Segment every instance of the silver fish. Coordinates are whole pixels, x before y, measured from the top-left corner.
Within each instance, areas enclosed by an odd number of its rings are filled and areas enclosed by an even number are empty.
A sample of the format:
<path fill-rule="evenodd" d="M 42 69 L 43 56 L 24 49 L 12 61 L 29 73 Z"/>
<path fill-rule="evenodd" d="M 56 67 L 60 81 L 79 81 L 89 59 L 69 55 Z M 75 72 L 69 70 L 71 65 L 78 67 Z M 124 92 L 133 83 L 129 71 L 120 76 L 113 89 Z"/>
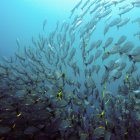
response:
<path fill-rule="evenodd" d="M 70 53 L 69 56 L 69 61 L 71 61 L 74 56 L 76 52 L 76 50 L 77 49 L 73 48 Z"/>
<path fill-rule="evenodd" d="M 126 0 L 113 0 L 113 1 L 115 5 L 121 3 L 125 1 Z"/>
<path fill-rule="evenodd" d="M 114 69 L 115 61 L 114 60 L 110 60 L 109 63 L 108 62 L 105 66 L 104 64 L 106 70 L 109 71 L 113 70 Z"/>
<path fill-rule="evenodd" d="M 140 23 L 140 17 L 136 18 L 131 22 L 134 23 Z"/>
<path fill-rule="evenodd" d="M 45 31 L 45 28 L 47 23 L 47 19 L 45 19 L 43 23 L 43 31 Z"/>
<path fill-rule="evenodd" d="M 112 14 L 110 14 L 106 17 L 105 22 L 105 23 L 109 21 L 107 20 L 110 20 L 112 16 Z"/>
<path fill-rule="evenodd" d="M 109 27 L 111 26 L 107 25 L 106 25 L 104 29 L 104 35 L 107 35 L 105 34 L 109 31 Z"/>
<path fill-rule="evenodd" d="M 126 54 L 131 51 L 134 47 L 134 44 L 131 42 L 130 41 L 126 42 L 121 48 L 120 46 L 119 53 L 121 54 L 125 53 Z"/>
<path fill-rule="evenodd" d="M 94 59 L 94 55 L 90 55 L 90 56 L 87 62 L 84 63 L 87 65 L 88 65 L 92 63 Z"/>
<path fill-rule="evenodd" d="M 95 89 L 96 87 L 96 85 L 92 77 L 88 77 L 86 80 L 85 84 L 86 88 L 90 88 Z"/>
<path fill-rule="evenodd" d="M 23 61 L 27 60 L 26 59 L 25 57 L 20 55 L 21 54 L 15 53 L 16 57 L 17 58 Z"/>
<path fill-rule="evenodd" d="M 112 44 L 113 40 L 112 36 L 111 38 L 110 36 L 106 41 L 103 47 L 105 51 L 105 48 L 109 47 L 108 46 Z"/>
<path fill-rule="evenodd" d="M 119 53 L 120 47 L 119 45 L 115 45 L 107 52 L 110 54 L 114 54 Z"/>
<path fill-rule="evenodd" d="M 95 61 L 101 56 L 102 52 L 102 50 L 97 50 L 94 56 L 94 61 Z"/>
<path fill-rule="evenodd" d="M 108 9 L 104 11 L 98 16 L 99 20 L 101 18 L 103 18 L 110 14 L 112 11 L 111 9 Z"/>
<path fill-rule="evenodd" d="M 124 42 L 126 42 L 124 41 L 128 38 L 124 35 L 123 34 L 115 44 L 116 45 L 120 45 Z"/>
<path fill-rule="evenodd" d="M 96 73 L 98 74 L 99 71 L 101 66 L 100 65 L 96 65 Z"/>
<path fill-rule="evenodd" d="M 140 31 L 139 31 L 135 33 L 134 32 L 134 36 L 138 37 L 140 41 Z"/>
<path fill-rule="evenodd" d="M 82 1 L 83 0 L 80 0 L 71 11 L 70 19 L 74 13 L 76 9 L 79 9 L 77 8 L 81 5 Z"/>
<path fill-rule="evenodd" d="M 86 15 L 89 10 L 90 9 L 86 9 L 81 15 L 80 17 L 82 18 Z"/>
<path fill-rule="evenodd" d="M 119 10 L 122 10 L 129 6 L 130 6 L 130 4 L 126 4 L 124 5 L 120 7 L 119 6 Z"/>
<path fill-rule="evenodd" d="M 101 46 L 102 42 L 102 40 L 98 40 L 95 44 L 96 45 L 93 47 L 98 48 Z"/>
<path fill-rule="evenodd" d="M 120 17 L 121 16 L 126 13 L 130 11 L 133 7 L 134 6 L 129 5 L 131 6 L 127 7 L 119 12 Z"/>
<path fill-rule="evenodd" d="M 91 69 L 93 73 L 95 70 L 96 72 L 96 65 L 94 65 L 96 64 L 92 65 Z"/>
<path fill-rule="evenodd" d="M 100 9 L 101 4 L 100 3 L 96 5 L 95 5 L 94 9 L 91 10 L 90 13 L 91 14 L 95 12 L 99 7 Z"/>
<path fill-rule="evenodd" d="M 134 73 L 137 69 L 136 65 L 134 64 L 136 63 L 132 63 L 126 72 L 126 73 L 130 75 L 130 74 Z"/>
<path fill-rule="evenodd" d="M 134 48 L 132 52 L 131 51 L 130 55 L 135 56 L 140 55 L 140 46 L 139 46 L 135 48 Z"/>
<path fill-rule="evenodd" d="M 103 75 L 102 74 L 101 84 L 102 86 L 105 82 L 106 84 L 106 82 L 108 79 L 109 75 L 109 71 L 107 70 L 106 69 Z"/>
<path fill-rule="evenodd" d="M 89 0 L 85 1 L 85 2 L 81 8 L 83 10 L 87 5 L 90 1 L 91 0 Z"/>
<path fill-rule="evenodd" d="M 113 1 L 109 1 L 104 5 L 102 6 L 106 9 L 111 8 L 112 5 L 114 5 Z"/>
<path fill-rule="evenodd" d="M 104 52 L 103 56 L 102 57 L 102 61 L 103 61 L 109 57 L 110 55 L 110 53 L 108 52 Z"/>
<path fill-rule="evenodd" d="M 122 19 L 122 21 L 117 25 L 117 29 L 118 29 L 123 26 L 127 24 L 130 20 L 130 18 L 124 18 L 126 19 Z"/>
<path fill-rule="evenodd" d="M 120 23 L 121 22 L 121 18 L 116 18 L 114 19 L 109 23 L 109 27 L 112 27 Z"/>
<path fill-rule="evenodd" d="M 131 60 L 135 63 L 136 62 L 140 62 L 140 54 L 135 56 L 129 55 L 128 55 Z"/>
<path fill-rule="evenodd" d="M 124 62 L 122 62 L 121 65 L 120 65 L 118 70 L 121 71 L 125 69 L 126 67 L 126 63 Z"/>
<path fill-rule="evenodd" d="M 93 71 L 91 72 L 96 72 L 98 74 L 99 71 L 101 67 L 99 66 L 101 65 L 96 65 L 94 64 L 91 69 Z"/>
<path fill-rule="evenodd" d="M 140 3 L 136 4 L 133 6 L 137 7 L 140 7 Z"/>
<path fill-rule="evenodd" d="M 120 71 L 118 71 L 114 74 L 113 79 L 114 81 L 120 78 L 121 78 L 122 74 L 122 72 Z"/>
<path fill-rule="evenodd" d="M 90 45 L 89 49 L 88 47 L 87 49 L 88 55 L 89 53 L 89 52 L 93 50 L 93 49 L 96 44 L 96 42 L 92 42 Z"/>
<path fill-rule="evenodd" d="M 131 2 L 133 6 L 139 4 L 140 4 L 140 1 L 138 0 L 134 0 L 136 1 Z"/>

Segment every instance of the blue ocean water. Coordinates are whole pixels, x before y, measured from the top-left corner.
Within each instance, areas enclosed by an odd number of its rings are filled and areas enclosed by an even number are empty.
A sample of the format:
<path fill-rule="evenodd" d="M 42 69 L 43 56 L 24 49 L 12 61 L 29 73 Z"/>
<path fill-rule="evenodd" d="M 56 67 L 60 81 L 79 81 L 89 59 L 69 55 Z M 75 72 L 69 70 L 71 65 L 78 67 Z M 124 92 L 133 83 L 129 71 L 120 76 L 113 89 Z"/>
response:
<path fill-rule="evenodd" d="M 47 30 L 51 31 L 55 26 L 55 25 L 58 20 L 61 21 L 66 20 L 69 15 L 70 15 L 70 11 L 77 2 L 77 0 L 66 0 L 68 1 L 62 0 L 57 0 L 59 1 L 53 0 L 25 0 L 21 1 L 15 0 L 12 1 L 6 0 L 0 2 L 0 56 L 9 56 L 15 52 L 17 48 L 16 41 L 17 37 L 19 39 L 22 44 L 26 45 L 32 42 L 31 41 L 32 36 L 38 36 L 39 33 L 42 32 L 42 25 L 44 20 L 47 19 Z"/>
<path fill-rule="evenodd" d="M 72 119 L 74 115 L 77 117 L 82 118 L 81 128 L 77 129 L 78 134 L 81 130 L 87 133 L 90 131 L 90 126 L 95 129 L 94 130 L 93 138 L 88 138 L 94 140 L 96 136 L 96 128 L 101 129 L 99 134 L 97 132 L 97 135 L 102 138 L 102 134 L 100 134 L 105 129 L 115 137 L 114 128 L 117 126 L 117 134 L 122 134 L 122 138 L 125 139 L 125 135 L 133 129 L 126 126 L 126 121 L 130 116 L 130 124 L 133 120 L 132 117 L 140 119 L 134 115 L 138 113 L 134 109 L 127 107 L 123 110 L 126 114 L 127 118 L 123 118 L 118 111 L 119 105 L 120 104 L 119 97 L 123 98 L 123 103 L 129 102 L 130 97 L 134 95 L 133 100 L 137 99 L 134 93 L 140 93 L 140 79 L 139 75 L 140 65 L 140 55 L 138 54 L 138 62 L 135 62 L 135 56 L 131 55 L 132 52 L 111 54 L 111 50 L 122 35 L 127 37 L 128 45 L 136 46 L 133 48 L 139 48 L 140 36 L 140 32 L 136 37 L 134 34 L 140 31 L 140 21 L 137 23 L 132 23 L 135 19 L 140 17 L 140 6 L 136 4 L 133 5 L 129 0 L 123 1 L 118 4 L 111 5 L 111 17 L 108 21 L 106 18 L 98 18 L 106 9 L 104 8 L 106 1 L 99 0 L 95 0 L 97 4 L 99 3 L 104 4 L 98 12 L 95 11 L 93 15 L 89 13 L 92 8 L 87 9 L 88 11 L 84 16 L 82 15 L 87 7 L 87 5 L 84 10 L 81 9 L 81 5 L 75 10 L 73 15 L 70 17 L 73 7 L 80 1 L 76 0 L 24 0 L 22 1 L 16 0 L 10 1 L 6 0 L 0 3 L 0 60 L 6 57 L 12 56 L 16 57 L 15 62 L 8 62 L 9 66 L 0 62 L 0 69 L 2 69 L 0 76 L 1 80 L 0 93 L 11 93 L 20 99 L 20 93 L 29 94 L 29 99 L 34 99 L 37 95 L 37 99 L 33 104 L 33 110 L 40 109 L 44 103 L 45 98 L 49 98 L 54 106 L 58 103 L 63 100 L 62 96 L 66 96 L 64 99 L 68 100 L 67 95 L 72 96 L 71 100 L 68 102 L 68 106 L 64 107 L 63 111 L 56 108 L 55 116 L 57 121 L 59 115 L 63 115 Z M 109 37 L 113 37 L 113 43 L 107 49 L 103 49 L 103 45 L 99 48 L 94 48 L 91 52 L 85 53 L 84 51 L 99 39 L 104 44 Z M 128 18 L 131 20 L 126 24 L 118 29 L 116 25 L 111 27 L 111 21 L 116 18 L 120 18 L 123 19 Z M 86 65 L 91 55 L 95 55 L 91 63 L 100 66 L 99 72 L 97 73 L 91 68 L 91 64 Z M 129 5 L 133 6 L 132 10 L 125 13 L 120 16 L 118 8 Z M 95 31 L 91 32 L 87 30 L 91 23 L 97 21 L 98 24 L 94 23 Z M 127 70 L 133 64 L 137 67 L 136 71 L 130 72 L 128 75 Z M 102 55 L 96 60 L 94 60 L 97 50 L 102 50 Z M 107 66 L 110 61 L 113 61 L 116 67 L 111 70 Z M 118 93 L 119 86 L 124 86 L 124 92 L 127 96 Z M 105 53 L 110 53 L 110 57 L 103 61 L 101 56 Z M 119 119 L 125 130 L 120 133 L 118 126 Z M 97 118 L 90 124 L 90 115 L 102 117 Z M 110 71 L 105 81 L 101 82 L 106 71 Z M 126 67 L 120 71 L 118 70 L 120 67 L 122 62 L 126 63 Z M 45 40 L 46 42 L 46 48 L 41 49 L 40 44 Z M 25 113 L 23 108 L 26 106 L 26 98 L 21 113 L 17 112 L 18 116 Z M 134 126 L 139 125 L 139 120 L 134 119 L 134 124 L 129 126 Z M 106 119 L 112 125 L 117 124 L 114 126 L 106 127 Z M 104 32 L 105 26 L 109 26 L 109 30 L 105 35 Z M 23 53 L 18 52 L 18 42 L 20 45 L 20 49 L 25 51 Z M 59 22 L 59 29 L 54 33 L 58 20 Z M 74 54 L 74 59 L 69 58 L 73 51 L 77 51 Z M 121 77 L 117 79 L 115 76 L 120 72 L 122 72 Z M 24 134 L 28 130 L 28 126 L 24 126 Z M 81 140 L 89 140 L 87 139 L 79 136 Z M 83 103 L 79 105 L 78 98 Z M 98 91 L 100 95 L 95 95 L 96 91 Z M 39 43 L 36 49 L 34 44 Z M 96 119 L 100 121 L 96 125 Z M 66 62 L 62 61 L 65 56 Z M 70 43 L 68 50 L 67 43 Z M 116 0 L 106 2 L 116 2 Z M 37 41 L 34 43 L 33 38 Z M 106 96 L 107 102 L 104 101 Z M 82 4 L 87 0 L 83 0 Z M 89 4 L 93 1 L 89 0 Z M 128 80 L 126 84 L 124 80 Z M 129 93 L 125 93 L 127 89 Z M 135 106 L 139 102 L 135 102 Z M 129 115 L 125 112 L 129 111 Z M 133 134 L 137 134 L 137 132 L 133 132 Z M 74 44 L 71 43 L 74 39 Z M 66 29 L 68 26 L 68 33 Z M 111 108 L 109 111 L 107 107 Z M 14 91 L 11 90 L 15 87 Z M 38 108 L 37 104 L 40 103 Z M 112 115 L 113 110 L 115 113 Z M 26 45 L 27 49 L 24 49 Z M 10 71 L 8 74 L 7 70 Z M 25 100 L 21 97 L 23 101 Z M 71 110 L 73 111 L 71 115 Z"/>

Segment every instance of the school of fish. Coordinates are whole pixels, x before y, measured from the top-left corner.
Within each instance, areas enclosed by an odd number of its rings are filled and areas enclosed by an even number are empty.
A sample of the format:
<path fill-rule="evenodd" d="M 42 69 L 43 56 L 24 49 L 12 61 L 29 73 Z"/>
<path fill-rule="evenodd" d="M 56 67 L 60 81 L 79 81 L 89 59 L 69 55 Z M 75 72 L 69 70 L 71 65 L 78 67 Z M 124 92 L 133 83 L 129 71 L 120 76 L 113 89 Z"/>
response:
<path fill-rule="evenodd" d="M 43 29 L 41 34 L 36 38 L 32 36 L 32 44 L 27 46 L 23 46 L 18 38 L 16 41 L 18 48 L 14 55 L 8 58 L 4 57 L 0 64 L 0 140 L 87 140 L 140 140 L 140 51 L 140 15 L 130 16 L 131 12 L 140 11 L 140 0 L 80 0 L 71 11 L 70 17 L 62 23 L 58 21 L 53 31 L 49 32 L 47 29 L 47 19 L 43 23 Z M 124 33 L 130 30 L 130 35 Z M 137 29 L 127 28 L 131 26 Z"/>

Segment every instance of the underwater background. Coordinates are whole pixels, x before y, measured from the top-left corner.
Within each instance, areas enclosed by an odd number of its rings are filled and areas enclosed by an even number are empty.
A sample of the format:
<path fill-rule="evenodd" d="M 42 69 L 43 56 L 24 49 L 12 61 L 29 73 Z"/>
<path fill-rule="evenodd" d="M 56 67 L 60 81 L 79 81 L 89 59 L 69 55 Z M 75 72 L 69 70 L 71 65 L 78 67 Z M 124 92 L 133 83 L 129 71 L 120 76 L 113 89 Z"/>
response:
<path fill-rule="evenodd" d="M 0 25 L 0 52 L 0 56 L 5 56 L 13 54 L 16 50 L 16 39 L 19 38 L 22 42 L 24 45 L 29 43 L 30 41 L 31 43 L 31 37 L 33 36 L 37 36 L 41 31 L 42 33 L 42 25 L 44 20 L 47 19 L 48 24 L 47 25 L 47 29 L 49 30 L 53 29 L 53 28 L 58 20 L 60 21 L 64 21 L 69 15 L 70 11 L 72 8 L 75 3 L 76 5 L 77 0 L 73 1 L 69 0 L 67 1 L 61 0 L 57 1 L 53 0 L 49 1 L 50 0 L 34 0 L 36 1 L 28 0 L 24 0 L 20 1 L 16 0 L 12 1 L 6 0 L 1 2 L 0 7 L 0 16 L 1 20 Z"/>
<path fill-rule="evenodd" d="M 11 1 L 5 0 L 0 3 L 0 140 L 25 140 L 23 139 L 48 140 L 140 140 L 140 0 L 61 0 L 21 0 L 23 1 L 15 0 Z"/>

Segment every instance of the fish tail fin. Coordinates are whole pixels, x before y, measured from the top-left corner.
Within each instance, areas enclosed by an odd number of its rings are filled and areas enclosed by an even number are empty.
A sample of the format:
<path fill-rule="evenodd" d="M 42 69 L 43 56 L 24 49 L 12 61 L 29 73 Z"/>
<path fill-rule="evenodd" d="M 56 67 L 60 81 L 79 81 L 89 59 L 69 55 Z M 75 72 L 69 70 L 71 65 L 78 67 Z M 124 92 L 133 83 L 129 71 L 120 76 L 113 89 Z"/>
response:
<path fill-rule="evenodd" d="M 109 69 L 105 64 L 104 66 L 107 71 L 109 70 Z"/>
<path fill-rule="evenodd" d="M 122 56 L 124 54 L 121 52 L 119 52 L 119 55 Z"/>
<path fill-rule="evenodd" d="M 115 2 L 113 2 L 116 7 L 117 2 L 113 1 Z"/>
<path fill-rule="evenodd" d="M 133 58 L 131 54 L 128 54 L 128 56 L 129 60 L 133 60 Z"/>
<path fill-rule="evenodd" d="M 131 3 L 133 7 L 131 8 L 134 8 L 134 4 L 136 3 L 133 2 Z"/>
<path fill-rule="evenodd" d="M 114 82 L 117 78 L 116 77 L 112 77 L 113 79 Z"/>
<path fill-rule="evenodd" d="M 135 64 L 136 63 L 135 60 L 134 60 L 132 55 L 130 53 L 128 56 L 129 60 L 133 62 Z"/>

